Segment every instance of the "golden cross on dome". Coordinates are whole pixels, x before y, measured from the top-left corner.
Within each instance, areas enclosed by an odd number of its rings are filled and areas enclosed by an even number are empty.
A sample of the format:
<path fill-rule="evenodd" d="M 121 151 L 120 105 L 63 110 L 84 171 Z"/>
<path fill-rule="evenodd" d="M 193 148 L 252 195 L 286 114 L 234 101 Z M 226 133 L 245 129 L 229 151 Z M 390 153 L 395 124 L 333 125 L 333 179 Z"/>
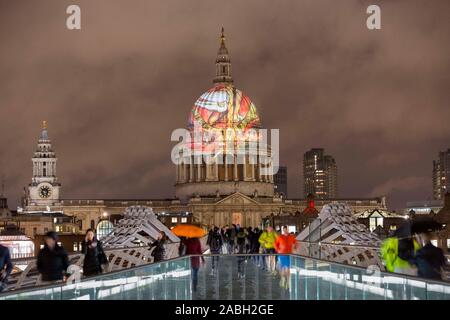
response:
<path fill-rule="evenodd" d="M 45 119 L 42 124 L 44 130 L 47 129 L 47 122 Z"/>

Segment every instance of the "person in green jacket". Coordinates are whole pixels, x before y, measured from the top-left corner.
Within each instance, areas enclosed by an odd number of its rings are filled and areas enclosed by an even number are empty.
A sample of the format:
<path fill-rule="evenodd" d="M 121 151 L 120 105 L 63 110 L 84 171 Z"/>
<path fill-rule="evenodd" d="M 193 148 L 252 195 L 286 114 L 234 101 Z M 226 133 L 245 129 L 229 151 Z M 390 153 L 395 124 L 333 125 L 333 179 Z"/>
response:
<path fill-rule="evenodd" d="M 268 226 L 265 231 L 261 234 L 259 238 L 259 242 L 263 251 L 264 254 L 270 254 L 270 255 L 266 257 L 266 266 L 267 264 L 269 270 L 273 272 L 275 272 L 276 266 L 276 260 L 274 255 L 272 254 L 275 254 L 275 242 L 278 235 L 275 231 L 274 231 L 272 226 Z M 263 263 L 263 265 L 263 270 L 265 267 Z"/>
<path fill-rule="evenodd" d="M 380 250 L 381 256 L 384 262 L 387 271 L 392 272 L 410 275 L 417 275 L 417 270 L 415 266 L 409 261 L 400 257 L 406 255 L 399 252 L 399 241 L 412 241 L 413 252 L 412 256 L 415 256 L 415 254 L 420 248 L 420 244 L 414 239 L 400 239 L 396 237 L 392 237 L 384 240 L 381 246 Z"/>

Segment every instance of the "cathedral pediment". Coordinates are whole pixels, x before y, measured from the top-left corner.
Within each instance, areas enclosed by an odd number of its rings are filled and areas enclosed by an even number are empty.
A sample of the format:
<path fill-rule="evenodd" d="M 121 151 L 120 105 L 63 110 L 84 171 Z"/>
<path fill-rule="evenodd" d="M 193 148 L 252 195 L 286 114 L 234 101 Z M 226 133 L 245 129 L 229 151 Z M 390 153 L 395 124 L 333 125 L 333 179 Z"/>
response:
<path fill-rule="evenodd" d="M 228 196 L 223 199 L 222 199 L 215 204 L 220 205 L 259 205 L 261 204 L 257 201 L 239 192 L 237 192 L 233 194 Z"/>

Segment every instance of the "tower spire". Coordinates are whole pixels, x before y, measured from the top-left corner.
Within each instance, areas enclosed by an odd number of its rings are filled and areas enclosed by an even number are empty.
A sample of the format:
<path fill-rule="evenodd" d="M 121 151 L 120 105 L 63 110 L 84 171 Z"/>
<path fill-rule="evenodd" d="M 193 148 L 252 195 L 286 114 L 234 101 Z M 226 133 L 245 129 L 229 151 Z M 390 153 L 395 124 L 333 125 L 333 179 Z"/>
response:
<path fill-rule="evenodd" d="M 223 26 L 221 30 L 220 43 L 220 48 L 219 48 L 216 60 L 216 75 L 212 83 L 223 84 L 232 84 L 233 80 L 231 74 L 231 62 L 229 56 L 228 50 L 225 43 L 225 36 L 224 29 Z"/>
<path fill-rule="evenodd" d="M 46 120 L 42 121 L 42 128 L 41 133 L 39 141 L 40 139 L 40 141 L 49 140 L 47 128 L 48 126 L 48 124 Z"/>

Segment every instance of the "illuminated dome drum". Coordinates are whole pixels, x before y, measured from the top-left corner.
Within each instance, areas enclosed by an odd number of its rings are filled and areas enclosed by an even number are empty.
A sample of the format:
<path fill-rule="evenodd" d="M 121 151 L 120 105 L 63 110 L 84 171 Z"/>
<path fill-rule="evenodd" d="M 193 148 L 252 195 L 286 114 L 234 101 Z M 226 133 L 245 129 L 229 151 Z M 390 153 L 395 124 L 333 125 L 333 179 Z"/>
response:
<path fill-rule="evenodd" d="M 268 197 L 274 195 L 273 180 L 272 170 L 270 147 L 259 144 L 261 123 L 255 106 L 248 96 L 234 86 L 231 74 L 231 66 L 228 51 L 225 45 L 225 38 L 222 30 L 221 43 L 216 61 L 216 76 L 213 81 L 215 85 L 199 97 L 194 104 L 189 117 L 188 128 L 191 135 L 191 141 L 185 144 L 185 149 L 177 154 L 176 195 L 179 199 L 185 200 L 195 197 L 217 197 L 224 196 L 239 192 L 249 196 Z M 208 160 L 204 159 L 205 152 L 212 156 Z M 242 148 L 248 151 L 242 153 Z"/>

